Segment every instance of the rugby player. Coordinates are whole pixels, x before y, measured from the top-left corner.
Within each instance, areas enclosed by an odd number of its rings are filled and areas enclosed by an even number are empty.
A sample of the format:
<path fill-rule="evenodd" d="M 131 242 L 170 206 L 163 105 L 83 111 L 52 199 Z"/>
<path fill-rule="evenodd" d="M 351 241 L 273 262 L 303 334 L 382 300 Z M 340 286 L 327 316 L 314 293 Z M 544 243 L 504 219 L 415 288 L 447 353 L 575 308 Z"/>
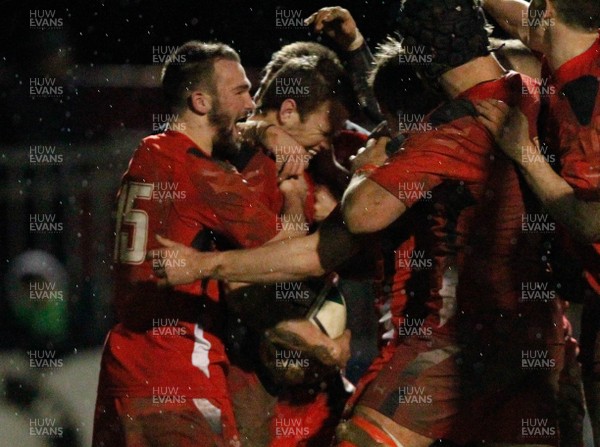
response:
<path fill-rule="evenodd" d="M 223 308 L 216 283 L 207 281 L 170 289 L 159 289 L 151 265 L 144 263 L 147 250 L 154 247 L 154 234 L 165 234 L 185 244 L 209 251 L 223 240 L 238 247 L 253 247 L 291 234 L 277 231 L 277 215 L 256 199 L 256 194 L 227 160 L 237 154 L 237 122 L 253 111 L 255 106 L 249 93 L 250 85 L 236 52 L 228 46 L 193 41 L 180 47 L 163 69 L 162 86 L 175 118 L 166 132 L 145 138 L 133 155 L 119 191 L 115 235 L 116 310 L 118 322 L 108 334 L 102 358 L 94 427 L 93 446 L 153 445 L 158 442 L 184 446 L 231 446 L 239 443 L 225 377 L 228 362 L 223 344 Z M 303 194 L 300 182 L 291 180 L 286 183 L 286 211 L 292 214 L 302 213 Z"/>
<path fill-rule="evenodd" d="M 594 0 L 552 0 L 527 2 L 512 0 L 503 1 L 487 0 L 483 6 L 513 37 L 518 38 L 532 50 L 543 55 L 541 81 L 546 93 L 548 113 L 541 118 L 540 128 L 546 135 L 546 148 L 526 137 L 527 129 L 522 119 L 513 116 L 511 135 L 515 140 L 502 139 L 502 147 L 519 166 L 527 182 L 549 213 L 560 223 L 559 238 L 569 258 L 578 260 L 584 271 L 585 281 L 574 299 L 583 299 L 583 304 L 580 360 L 582 364 L 585 394 L 596 446 L 600 446 L 600 151 L 600 105 L 599 83 L 600 73 L 600 40 L 597 33 L 600 23 L 600 4 Z M 480 106 L 480 112 L 491 117 L 497 112 L 507 112 L 506 105 L 485 103 Z M 552 169 L 548 160 L 555 155 L 558 159 L 557 173 Z M 565 262 L 564 257 L 555 262 L 554 268 L 565 270 L 560 264 Z"/>

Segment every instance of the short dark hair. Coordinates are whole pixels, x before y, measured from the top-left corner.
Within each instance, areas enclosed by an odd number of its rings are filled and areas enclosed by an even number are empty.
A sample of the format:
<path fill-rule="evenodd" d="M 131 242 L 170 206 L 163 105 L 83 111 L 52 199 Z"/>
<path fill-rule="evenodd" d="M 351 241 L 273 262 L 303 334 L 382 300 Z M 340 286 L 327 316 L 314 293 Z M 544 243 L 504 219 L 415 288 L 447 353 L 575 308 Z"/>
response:
<path fill-rule="evenodd" d="M 301 120 L 327 101 L 331 101 L 333 108 L 341 104 L 349 113 L 355 106 L 356 102 L 351 82 L 344 70 L 331 60 L 319 58 L 315 56 L 304 56 L 290 59 L 278 70 L 266 85 L 263 93 L 257 100 L 257 113 L 263 113 L 269 110 L 278 110 L 286 99 L 294 99 L 297 105 Z"/>
<path fill-rule="evenodd" d="M 413 113 L 427 114 L 443 100 L 442 96 L 435 91 L 429 88 L 429 84 L 420 79 L 414 66 L 405 62 L 401 62 L 401 57 L 406 54 L 406 50 L 398 40 L 390 36 L 378 46 L 374 58 L 374 66 L 369 76 L 369 83 L 372 87 L 375 96 L 382 110 L 392 113 L 409 110 Z"/>
<path fill-rule="evenodd" d="M 569 26 L 592 32 L 596 30 L 600 27 L 600 0 L 552 0 L 557 12 L 560 21 Z"/>
<path fill-rule="evenodd" d="M 260 83 L 258 87 L 256 100 L 259 100 L 267 84 L 272 78 L 283 66 L 287 61 L 293 58 L 307 56 L 314 56 L 320 59 L 328 59 L 338 66 L 341 71 L 345 70 L 335 52 L 323 45 L 315 42 L 307 41 L 299 41 L 284 46 L 273 54 L 271 59 L 262 71 Z"/>
<path fill-rule="evenodd" d="M 190 92 L 200 87 L 207 89 L 211 93 L 215 93 L 214 62 L 223 59 L 240 62 L 239 56 L 230 46 L 220 43 L 209 43 L 197 41 L 189 41 L 180 46 L 167 59 L 162 71 L 161 82 L 167 103 L 171 108 L 180 110 L 186 107 L 188 97 Z"/>

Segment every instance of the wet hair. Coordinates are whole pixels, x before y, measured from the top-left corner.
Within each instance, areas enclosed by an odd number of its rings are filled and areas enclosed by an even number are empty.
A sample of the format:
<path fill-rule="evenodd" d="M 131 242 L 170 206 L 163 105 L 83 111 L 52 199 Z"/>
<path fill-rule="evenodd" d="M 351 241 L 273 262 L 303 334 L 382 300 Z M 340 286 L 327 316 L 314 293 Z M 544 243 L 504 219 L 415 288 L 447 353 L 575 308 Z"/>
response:
<path fill-rule="evenodd" d="M 404 0 L 398 18 L 398 31 L 404 37 L 403 44 L 407 51 L 413 54 L 422 51 L 431 56 L 431 61 L 417 68 L 427 79 L 434 80 L 450 69 L 464 64 L 475 58 L 489 55 L 489 42 L 488 38 L 490 29 L 478 0 Z"/>
<path fill-rule="evenodd" d="M 569 26 L 591 32 L 596 31 L 600 26 L 600 0 L 552 0 L 558 15 L 560 21 Z"/>
<path fill-rule="evenodd" d="M 199 88 L 204 88 L 211 93 L 216 92 L 216 85 L 214 73 L 214 63 L 222 59 L 240 62 L 239 55 L 230 47 L 221 43 L 208 43 L 197 41 L 189 41 L 178 48 L 167 59 L 162 71 L 161 81 L 163 90 L 167 103 L 172 109 L 180 110 L 186 107 L 188 98 L 192 91 Z"/>
<path fill-rule="evenodd" d="M 325 46 L 315 42 L 303 41 L 299 41 L 284 46 L 272 55 L 272 58 L 263 70 L 261 80 L 255 98 L 256 102 L 260 101 L 260 97 L 264 91 L 265 87 L 272 78 L 283 66 L 286 62 L 293 58 L 307 56 L 314 56 L 320 59 L 327 59 L 334 63 L 340 71 L 345 71 L 335 52 Z"/>
<path fill-rule="evenodd" d="M 296 103 L 301 120 L 329 100 L 333 107 L 342 106 L 348 113 L 356 102 L 350 79 L 340 67 L 333 61 L 315 56 L 304 56 L 290 59 L 276 72 L 265 86 L 264 91 L 257 100 L 257 113 L 264 113 L 269 110 L 278 110 L 286 99 L 293 99 Z"/>

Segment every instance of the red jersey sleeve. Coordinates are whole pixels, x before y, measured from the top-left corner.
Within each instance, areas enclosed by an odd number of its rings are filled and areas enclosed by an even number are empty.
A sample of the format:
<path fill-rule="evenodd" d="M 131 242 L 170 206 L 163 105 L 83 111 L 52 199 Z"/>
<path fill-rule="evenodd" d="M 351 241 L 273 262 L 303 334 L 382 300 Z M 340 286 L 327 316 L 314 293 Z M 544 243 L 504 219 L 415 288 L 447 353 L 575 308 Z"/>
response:
<path fill-rule="evenodd" d="M 484 171 L 483 160 L 479 153 L 482 150 L 478 147 L 471 147 L 462 135 L 467 134 L 478 134 L 473 140 L 490 139 L 489 135 L 485 131 L 472 117 L 456 120 L 453 124 L 440 129 L 434 133 L 415 134 L 405 141 L 405 148 L 394 155 L 382 166 L 373 172 L 369 178 L 391 193 L 408 207 L 420 200 L 427 200 L 431 198 L 431 191 L 437 186 L 447 180 L 470 181 L 478 181 Z"/>
<path fill-rule="evenodd" d="M 230 166 L 191 154 L 189 167 L 191 180 L 198 190 L 228 235 L 233 238 L 235 242 L 244 247 L 255 247 L 263 244 L 274 237 L 277 233 L 277 215 L 263 204 L 242 176 Z"/>
<path fill-rule="evenodd" d="M 241 173 L 255 192 L 260 195 L 260 199 L 262 203 L 268 206 L 270 210 L 277 214 L 281 213 L 284 201 L 283 196 L 278 187 L 278 179 L 276 163 L 263 152 L 259 149 L 243 169 Z"/>

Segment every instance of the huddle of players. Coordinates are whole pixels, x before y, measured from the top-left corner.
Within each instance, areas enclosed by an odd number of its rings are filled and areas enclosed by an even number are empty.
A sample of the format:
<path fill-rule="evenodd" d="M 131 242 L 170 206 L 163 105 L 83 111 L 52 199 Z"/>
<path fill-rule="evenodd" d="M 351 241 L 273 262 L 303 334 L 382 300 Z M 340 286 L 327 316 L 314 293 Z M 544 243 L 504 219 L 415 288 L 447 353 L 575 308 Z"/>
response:
<path fill-rule="evenodd" d="M 440 439 L 448 445 L 559 445 L 559 376 L 565 364 L 563 317 L 558 299 L 523 299 L 525 289 L 550 284 L 544 234 L 527 230 L 523 223 L 547 210 L 558 223 L 561 246 L 582 264 L 586 279 L 583 363 L 592 424 L 598 421 L 594 396 L 599 394 L 595 343 L 598 324 L 600 249 L 600 117 L 597 108 L 600 65 L 600 7 L 594 0 L 531 2 L 488 0 L 484 6 L 506 28 L 543 55 L 543 76 L 556 88 L 556 94 L 540 95 L 540 82 L 514 72 L 506 72 L 491 54 L 482 9 L 471 0 L 406 0 L 398 24 L 404 42 L 383 45 L 372 85 L 393 135 L 401 131 L 400 149 L 391 155 L 389 137 L 374 138 L 352 161 L 352 178 L 341 203 L 314 233 L 307 236 L 284 222 L 312 223 L 311 179 L 300 174 L 308 157 L 298 146 L 317 152 L 328 147 L 348 115 L 347 80 L 336 63 L 315 56 L 288 60 L 260 90 L 255 115 L 241 131 L 246 149 L 238 150 L 236 122 L 254 109 L 243 70 L 235 53 L 226 46 L 191 43 L 179 48 L 187 63 L 167 65 L 162 83 L 178 118 L 166 133 L 144 139 L 133 157 L 119 194 L 117 238 L 119 324 L 110 332 L 103 357 L 93 445 L 238 445 L 255 445 L 428 446 Z M 332 441 L 332 429 L 337 422 L 335 375 L 326 386 L 299 386 L 299 395 L 269 386 L 258 363 L 230 365 L 224 347 L 225 287 L 235 297 L 235 281 L 266 283 L 301 280 L 339 269 L 344 262 L 363 263 L 365 248 L 380 247 L 384 262 L 382 318 L 390 329 L 378 357 L 360 382 Z M 313 351 L 310 360 L 343 364 L 347 357 L 347 335 L 331 341 L 308 322 L 298 319 L 286 326 L 296 342 Z M 364 42 L 346 11 L 327 7 L 310 18 L 354 53 L 350 57 L 368 59 Z M 281 94 L 288 79 L 312 80 L 308 94 Z M 157 184 L 188 193 L 183 201 L 154 194 Z M 559 160 L 557 173 L 548 165 L 537 129 Z M 427 49 L 428 63 L 411 63 L 421 47 Z M 406 118 L 431 112 L 416 125 L 406 126 Z M 155 234 L 163 235 L 167 250 L 156 250 Z M 242 309 L 238 314 L 250 321 L 258 310 Z M 410 261 L 419 258 L 432 261 L 423 269 Z M 248 250 L 205 252 L 214 249 L 252 248 Z M 169 288 L 156 287 L 168 280 Z"/>

